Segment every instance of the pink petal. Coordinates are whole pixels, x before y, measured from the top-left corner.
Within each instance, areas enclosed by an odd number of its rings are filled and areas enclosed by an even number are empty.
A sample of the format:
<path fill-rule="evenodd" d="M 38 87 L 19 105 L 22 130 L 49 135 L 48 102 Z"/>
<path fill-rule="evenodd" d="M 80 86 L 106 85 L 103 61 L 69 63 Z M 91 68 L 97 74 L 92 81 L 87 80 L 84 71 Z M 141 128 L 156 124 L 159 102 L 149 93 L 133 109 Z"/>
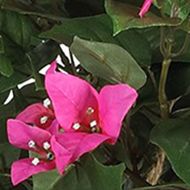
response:
<path fill-rule="evenodd" d="M 49 128 L 45 129 L 53 135 L 55 135 L 59 133 L 60 126 L 57 120 L 55 119 L 52 123 Z"/>
<path fill-rule="evenodd" d="M 55 167 L 55 163 L 54 161 L 50 162 L 45 162 L 41 161 L 38 165 L 34 166 L 32 163 L 33 158 L 25 158 L 27 159 L 23 159 L 16 161 L 12 164 L 11 171 L 11 178 L 13 185 L 16 185 L 25 180 L 31 176 L 40 172 L 42 172 L 54 169 Z"/>
<path fill-rule="evenodd" d="M 46 74 L 51 74 L 56 73 L 56 71 L 57 63 L 55 59 L 51 64 L 50 68 L 47 70 Z"/>
<path fill-rule="evenodd" d="M 100 117 L 102 124 L 102 129 L 103 133 L 104 133 L 112 138 L 111 143 L 114 143 L 117 139 L 119 135 L 122 124 L 122 122 L 125 116 L 134 103 L 137 97 L 137 93 L 134 89 L 129 86 L 125 84 L 120 84 L 116 85 L 108 85 L 102 88 L 99 95 L 99 99 Z"/>
<path fill-rule="evenodd" d="M 41 129 L 37 127 L 33 127 L 28 125 L 21 121 L 14 119 L 9 119 L 7 122 L 7 130 L 9 142 L 16 147 L 24 149 L 29 150 L 28 143 L 29 141 L 33 140 L 38 146 L 42 146 L 44 142 L 49 141 L 51 137 L 51 135 L 48 131 Z"/>
<path fill-rule="evenodd" d="M 152 1 L 154 0 L 145 0 L 139 13 L 139 16 L 142 18 L 149 10 L 152 4 Z"/>
<path fill-rule="evenodd" d="M 90 86 L 87 82 L 77 77 L 68 74 L 60 73 L 57 72 L 56 74 L 48 74 L 47 73 L 45 82 L 46 86 L 46 89 L 52 101 L 55 112 L 56 117 L 61 126 L 63 127 L 67 130 L 71 129 L 72 124 L 75 122 L 79 122 L 81 119 L 84 113 L 88 107 L 93 107 L 94 109 L 98 109 L 97 97 L 98 95 L 95 89 Z"/>
<path fill-rule="evenodd" d="M 66 149 L 61 145 L 57 141 L 55 137 L 53 136 L 51 139 L 51 146 L 53 153 L 54 151 L 55 157 L 56 166 L 60 174 L 62 174 L 67 166 L 71 163 L 71 161 L 72 153 Z"/>
<path fill-rule="evenodd" d="M 76 132 L 77 133 L 65 133 L 58 136 L 56 136 L 56 140 L 64 147 L 72 153 L 72 157 L 70 162 L 73 162 L 77 160 L 81 156 L 86 153 L 91 151 L 98 147 L 100 144 L 109 139 L 109 137 L 105 135 L 97 133 L 92 133 L 92 134 Z"/>
<path fill-rule="evenodd" d="M 36 103 L 29 106 L 16 117 L 16 119 L 17 119 L 29 124 L 33 124 L 41 128 L 45 128 L 49 127 L 49 126 L 54 118 L 54 114 L 52 110 L 47 108 L 43 106 L 44 105 L 40 103 Z M 40 121 L 41 118 L 45 116 L 49 118 L 45 124 L 41 124 Z"/>

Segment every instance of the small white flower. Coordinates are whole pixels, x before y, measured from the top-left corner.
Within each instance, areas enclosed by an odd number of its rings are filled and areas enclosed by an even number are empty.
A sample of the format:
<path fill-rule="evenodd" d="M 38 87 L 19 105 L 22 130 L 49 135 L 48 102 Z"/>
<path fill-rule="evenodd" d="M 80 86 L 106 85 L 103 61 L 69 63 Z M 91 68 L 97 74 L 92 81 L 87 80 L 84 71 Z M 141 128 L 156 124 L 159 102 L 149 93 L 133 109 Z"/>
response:
<path fill-rule="evenodd" d="M 28 147 L 30 148 L 34 148 L 35 146 L 35 142 L 32 140 L 31 139 L 28 143 Z"/>
<path fill-rule="evenodd" d="M 73 126 L 73 129 L 76 130 L 77 130 L 81 127 L 79 123 L 75 123 Z"/>
<path fill-rule="evenodd" d="M 35 158 L 32 160 L 32 164 L 35 166 L 37 166 L 40 162 L 39 158 Z"/>
<path fill-rule="evenodd" d="M 43 148 L 46 150 L 48 150 L 51 146 L 48 142 L 44 142 L 43 144 Z"/>
<path fill-rule="evenodd" d="M 40 122 L 41 124 L 45 124 L 47 122 L 48 118 L 47 116 L 44 116 L 40 118 Z"/>
<path fill-rule="evenodd" d="M 96 127 L 97 123 L 96 120 L 94 120 L 90 122 L 90 127 L 92 128 Z"/>

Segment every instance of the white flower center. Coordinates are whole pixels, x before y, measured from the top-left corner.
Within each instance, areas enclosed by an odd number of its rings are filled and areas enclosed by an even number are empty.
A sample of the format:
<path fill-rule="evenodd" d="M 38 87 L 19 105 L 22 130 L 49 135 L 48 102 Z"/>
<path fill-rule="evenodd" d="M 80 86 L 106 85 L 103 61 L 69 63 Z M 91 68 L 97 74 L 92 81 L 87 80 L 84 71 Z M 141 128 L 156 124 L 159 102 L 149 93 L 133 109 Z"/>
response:
<path fill-rule="evenodd" d="M 48 150 L 51 146 L 48 142 L 44 142 L 43 144 L 43 148 L 46 150 Z"/>
<path fill-rule="evenodd" d="M 33 140 L 30 140 L 28 143 L 28 147 L 30 148 L 34 148 L 36 144 Z"/>
<path fill-rule="evenodd" d="M 59 131 L 60 133 L 64 133 L 64 129 L 62 128 L 60 128 Z"/>
<path fill-rule="evenodd" d="M 95 133 L 96 131 L 97 133 L 97 129 L 98 128 L 95 127 L 91 128 L 91 132 Z"/>
<path fill-rule="evenodd" d="M 44 116 L 40 118 L 40 122 L 41 124 L 45 124 L 47 122 L 48 118 L 47 116 Z"/>
<path fill-rule="evenodd" d="M 32 164 L 35 166 L 37 166 L 40 162 L 39 158 L 35 158 L 32 160 Z"/>
<path fill-rule="evenodd" d="M 72 126 L 74 130 L 77 130 L 81 127 L 79 123 L 76 123 Z"/>
<path fill-rule="evenodd" d="M 43 102 L 44 107 L 48 108 L 51 104 L 51 102 L 49 98 L 46 98 Z"/>
<path fill-rule="evenodd" d="M 54 154 L 52 152 L 48 152 L 47 155 L 47 160 L 51 161 L 52 160 L 54 159 Z"/>
<path fill-rule="evenodd" d="M 94 109 L 92 107 L 88 107 L 87 111 L 86 112 L 88 115 L 92 115 L 90 114 L 94 113 Z"/>
<path fill-rule="evenodd" d="M 96 120 L 94 120 L 90 122 L 90 127 L 93 128 L 97 126 L 97 124 Z"/>

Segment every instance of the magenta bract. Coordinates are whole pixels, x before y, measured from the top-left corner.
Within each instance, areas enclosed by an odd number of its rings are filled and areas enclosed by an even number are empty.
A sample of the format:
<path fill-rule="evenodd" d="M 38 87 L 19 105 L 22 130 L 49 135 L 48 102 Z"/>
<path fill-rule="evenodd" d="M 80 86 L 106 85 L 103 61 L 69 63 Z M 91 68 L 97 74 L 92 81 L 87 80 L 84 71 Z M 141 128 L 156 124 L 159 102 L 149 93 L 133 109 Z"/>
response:
<path fill-rule="evenodd" d="M 149 10 L 152 4 L 153 0 L 145 0 L 143 4 L 139 13 L 139 16 L 142 18 Z"/>
<path fill-rule="evenodd" d="M 45 81 L 46 89 L 52 102 L 56 118 L 59 123 L 66 133 L 55 136 L 56 141 L 60 143 L 64 147 L 69 148 L 73 155 L 71 160 L 74 161 L 85 153 L 93 150 L 100 144 L 105 141 L 109 143 L 114 144 L 119 136 L 123 120 L 125 116 L 134 103 L 137 97 L 137 92 L 131 87 L 125 84 L 112 85 L 108 85 L 102 88 L 99 93 L 88 83 L 84 80 L 69 74 L 61 73 L 55 71 L 56 67 L 56 63 L 54 62 L 47 73 Z"/>
<path fill-rule="evenodd" d="M 56 168 L 57 159 L 56 156 L 58 153 L 55 154 L 53 151 L 51 142 L 52 134 L 49 132 L 38 127 L 28 125 L 21 121 L 13 119 L 9 119 L 7 122 L 7 130 L 9 142 L 16 147 L 27 150 L 31 151 L 36 155 L 31 158 L 27 158 L 16 161 L 12 164 L 11 171 L 11 179 L 14 186 L 31 176 L 38 173 L 50 170 Z M 60 152 L 59 157 L 62 161 L 62 165 L 57 165 L 58 171 L 64 171 L 65 167 L 68 165 L 72 155 L 71 156 L 70 152 L 62 147 L 56 147 L 57 144 L 54 141 L 53 148 L 58 152 Z M 62 166 L 64 168 L 58 168 Z"/>

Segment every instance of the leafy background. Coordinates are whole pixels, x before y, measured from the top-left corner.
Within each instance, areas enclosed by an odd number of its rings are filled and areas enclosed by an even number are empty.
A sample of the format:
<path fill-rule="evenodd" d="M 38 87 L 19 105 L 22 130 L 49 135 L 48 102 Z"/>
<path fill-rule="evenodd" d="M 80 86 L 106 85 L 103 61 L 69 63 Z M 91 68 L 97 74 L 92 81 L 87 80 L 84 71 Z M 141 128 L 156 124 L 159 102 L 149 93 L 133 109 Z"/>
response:
<path fill-rule="evenodd" d="M 143 0 L 53 0 L 0 0 L 0 190 L 46 190 L 61 190 L 65 189 L 74 190 L 111 190 L 132 189 L 136 190 L 159 189 L 189 189 L 190 181 L 190 102 L 190 55 L 189 40 L 190 25 L 189 21 L 190 5 L 190 0 L 156 0 L 149 13 L 142 20 L 138 16 L 138 12 Z M 44 87 L 44 76 L 38 72 L 55 59 L 59 54 L 64 65 L 60 67 L 70 73 L 81 77 L 89 81 L 98 89 L 106 84 L 123 82 L 129 84 L 138 90 L 139 96 L 138 100 L 123 124 L 123 129 L 116 145 L 112 146 L 106 144 L 102 145 L 92 153 L 83 157 L 66 171 L 64 175 L 60 176 L 54 171 L 37 175 L 16 187 L 12 186 L 10 180 L 10 167 L 12 162 L 17 159 L 26 156 L 27 152 L 16 149 L 8 143 L 6 131 L 6 119 L 14 117 L 29 104 L 42 101 L 47 97 Z M 166 115 L 161 107 L 163 95 L 160 91 L 160 86 L 163 81 L 162 73 L 164 66 L 164 60 L 169 62 L 168 73 L 165 78 L 164 93 L 167 98 L 163 105 L 168 105 Z M 60 44 L 64 44 L 70 48 L 70 60 L 60 48 Z M 32 78 L 36 81 L 19 89 L 18 85 Z M 14 95 L 13 100 L 4 104 L 11 91 Z M 74 63 L 73 53 L 80 62 L 80 66 Z M 172 47 L 172 52 L 168 51 L 167 47 Z M 153 170 L 157 173 L 152 174 Z"/>

